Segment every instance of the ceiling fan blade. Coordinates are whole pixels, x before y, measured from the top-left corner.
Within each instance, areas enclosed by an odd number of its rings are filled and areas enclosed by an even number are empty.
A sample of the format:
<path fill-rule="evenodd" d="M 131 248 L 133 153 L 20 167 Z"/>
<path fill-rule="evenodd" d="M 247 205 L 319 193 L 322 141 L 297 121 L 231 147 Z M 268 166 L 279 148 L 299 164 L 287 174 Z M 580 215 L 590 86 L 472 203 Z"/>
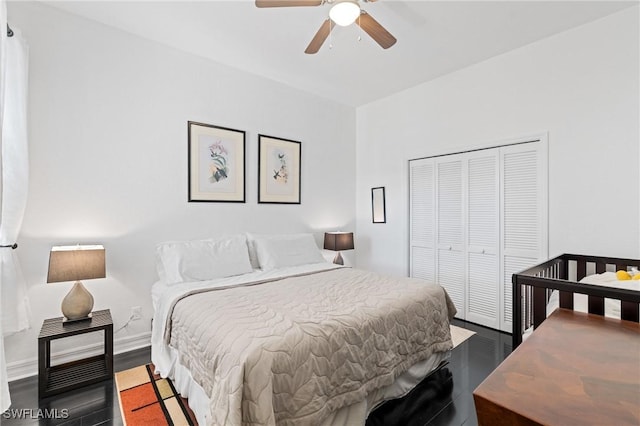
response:
<path fill-rule="evenodd" d="M 313 54 L 317 53 L 324 42 L 329 35 L 334 25 L 330 19 L 326 19 L 321 26 L 313 38 L 308 46 L 305 51 L 306 54 Z"/>
<path fill-rule="evenodd" d="M 256 0 L 255 3 L 258 8 L 279 7 L 286 7 L 309 6 L 318 6 L 322 4 L 324 0 Z"/>
<path fill-rule="evenodd" d="M 387 30 L 365 11 L 362 11 L 360 16 L 355 22 L 384 49 L 387 49 L 395 44 L 397 40 L 394 36 L 390 34 Z"/>

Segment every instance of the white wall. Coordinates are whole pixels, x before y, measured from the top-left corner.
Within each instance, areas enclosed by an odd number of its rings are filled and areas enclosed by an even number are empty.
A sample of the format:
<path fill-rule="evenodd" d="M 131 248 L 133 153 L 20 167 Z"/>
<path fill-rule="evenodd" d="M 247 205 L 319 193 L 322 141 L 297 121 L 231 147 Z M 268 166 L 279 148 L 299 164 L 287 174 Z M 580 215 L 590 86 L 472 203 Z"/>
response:
<path fill-rule="evenodd" d="M 43 319 L 60 316 L 60 302 L 73 283 L 46 284 L 49 247 L 55 244 L 97 242 L 106 245 L 108 278 L 84 282 L 95 297 L 95 309 L 111 309 L 116 329 L 128 319 L 131 306 L 142 306 L 144 318 L 116 334 L 116 351 L 147 339 L 152 311 L 149 288 L 155 280 L 154 247 L 157 242 L 218 236 L 240 232 L 290 232 L 313 231 L 320 237 L 323 230 L 353 229 L 355 212 L 355 110 L 251 74 L 241 72 L 36 3 L 11 2 L 7 11 L 12 28 L 21 30 L 30 45 L 30 92 L 29 103 L 30 189 L 28 205 L 19 241 L 19 254 L 27 280 L 33 312 L 31 329 L 6 340 L 7 360 L 12 376 L 34 373 L 38 333 Z M 187 120 L 193 120 L 247 131 L 247 203 L 187 203 Z M 257 205 L 257 137 L 260 133 L 302 141 L 302 205 Z M 85 335 L 53 347 L 58 351 L 98 341 L 100 336 Z"/>
<path fill-rule="evenodd" d="M 637 258 L 640 254 L 639 163 L 639 31 L 638 6 L 540 41 L 357 109 L 356 186 L 357 265 L 362 268 L 407 275 L 408 267 L 408 159 L 459 151 L 521 136 L 549 132 L 549 253 L 553 256 L 564 252 Z M 370 187 L 385 186 L 387 198 L 387 224 L 371 224 Z"/>

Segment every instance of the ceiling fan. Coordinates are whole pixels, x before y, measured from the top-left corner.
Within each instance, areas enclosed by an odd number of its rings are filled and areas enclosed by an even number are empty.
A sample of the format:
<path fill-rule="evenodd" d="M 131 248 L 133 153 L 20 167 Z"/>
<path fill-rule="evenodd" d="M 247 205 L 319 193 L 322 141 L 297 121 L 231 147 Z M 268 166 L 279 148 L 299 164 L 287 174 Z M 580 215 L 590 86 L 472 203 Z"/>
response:
<path fill-rule="evenodd" d="M 387 49 L 396 43 L 396 38 L 392 35 L 370 15 L 360 7 L 359 0 L 255 0 L 256 6 L 260 8 L 279 7 L 318 6 L 325 4 L 332 4 L 331 8 L 329 12 L 329 17 L 324 21 L 304 52 L 308 54 L 313 54 L 317 53 L 335 25 L 346 26 L 356 23 L 358 25 L 383 48 Z M 361 0 L 364 2 L 374 2 L 378 0 Z"/>

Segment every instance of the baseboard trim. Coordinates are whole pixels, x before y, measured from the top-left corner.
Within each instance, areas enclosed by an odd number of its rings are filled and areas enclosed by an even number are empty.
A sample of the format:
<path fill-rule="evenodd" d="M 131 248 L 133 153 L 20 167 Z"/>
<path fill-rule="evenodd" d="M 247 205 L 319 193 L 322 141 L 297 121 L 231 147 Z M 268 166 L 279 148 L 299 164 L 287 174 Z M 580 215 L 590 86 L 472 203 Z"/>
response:
<path fill-rule="evenodd" d="M 51 355 L 51 362 L 55 365 L 104 353 L 103 343 L 94 344 L 59 352 Z M 7 374 L 9 382 L 37 375 L 38 369 L 38 360 L 35 356 L 34 358 L 7 363 Z M 136 335 L 123 337 L 114 341 L 114 354 L 118 354 L 150 346 L 151 336 L 151 332 L 147 332 Z"/>

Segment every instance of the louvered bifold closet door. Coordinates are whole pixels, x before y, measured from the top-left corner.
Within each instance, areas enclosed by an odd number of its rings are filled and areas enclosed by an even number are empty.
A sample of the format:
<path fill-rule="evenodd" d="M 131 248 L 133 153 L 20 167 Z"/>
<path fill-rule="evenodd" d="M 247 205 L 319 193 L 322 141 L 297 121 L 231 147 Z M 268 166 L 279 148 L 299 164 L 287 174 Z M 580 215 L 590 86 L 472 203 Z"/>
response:
<path fill-rule="evenodd" d="M 436 177 L 437 215 L 436 219 L 437 227 L 436 242 L 437 275 L 438 283 L 445 288 L 456 307 L 457 311 L 456 317 L 465 319 L 466 309 L 466 274 L 464 248 L 465 234 L 464 230 L 463 163 L 464 156 L 460 154 L 436 158 Z"/>
<path fill-rule="evenodd" d="M 499 158 L 497 150 L 485 150 L 468 154 L 467 167 L 467 301 L 466 320 L 492 328 L 499 329 L 500 294 L 499 251 Z"/>
<path fill-rule="evenodd" d="M 410 276 L 426 280 L 432 283 L 436 281 L 435 272 L 435 170 L 433 158 L 410 161 L 410 265 Z"/>
<path fill-rule="evenodd" d="M 502 255 L 502 283 L 500 329 L 507 332 L 512 332 L 512 275 L 538 263 L 547 258 L 547 194 L 546 145 L 538 141 L 500 148 L 501 166 L 501 215 L 502 233 L 501 237 Z"/>

